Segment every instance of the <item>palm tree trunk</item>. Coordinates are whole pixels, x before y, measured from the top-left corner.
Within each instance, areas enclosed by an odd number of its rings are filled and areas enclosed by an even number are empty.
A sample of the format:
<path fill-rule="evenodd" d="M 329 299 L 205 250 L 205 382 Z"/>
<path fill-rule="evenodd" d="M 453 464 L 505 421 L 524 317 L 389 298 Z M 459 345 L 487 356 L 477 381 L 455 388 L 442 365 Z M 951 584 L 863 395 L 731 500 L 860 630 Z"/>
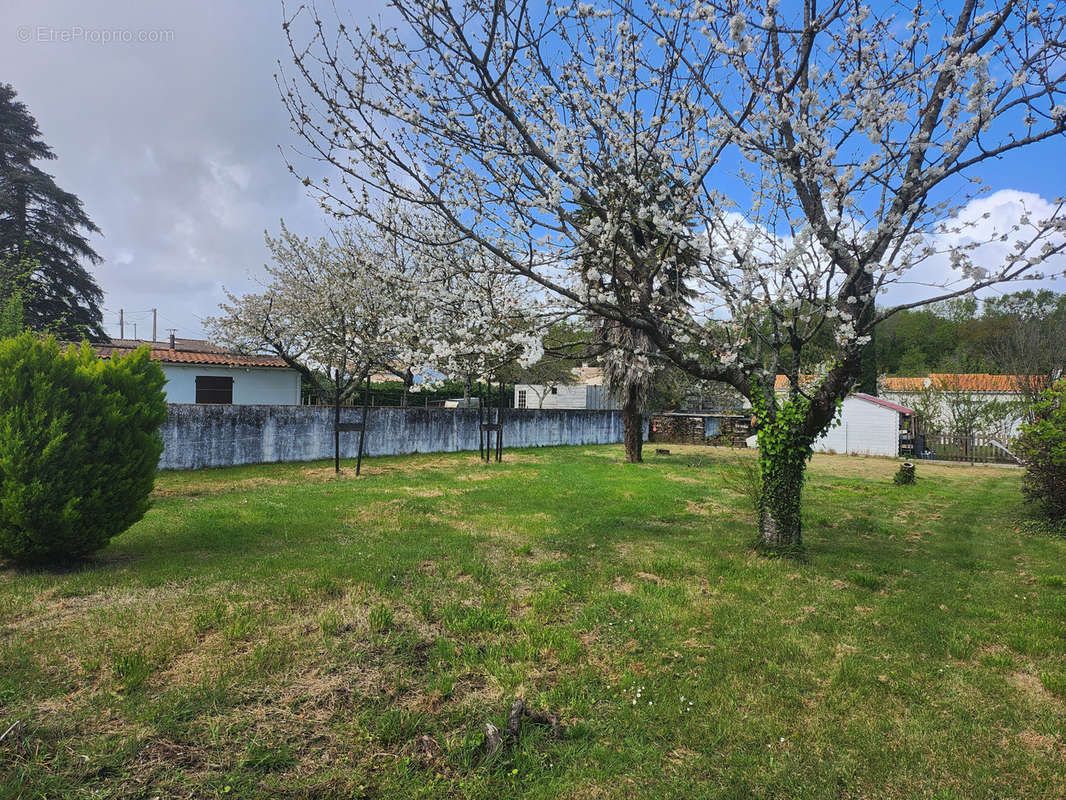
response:
<path fill-rule="evenodd" d="M 635 386 L 630 386 L 626 392 L 622 410 L 623 420 L 623 435 L 626 457 L 626 461 L 630 463 L 642 463 L 643 427 L 643 418 L 640 410 L 639 397 L 639 389 Z"/>

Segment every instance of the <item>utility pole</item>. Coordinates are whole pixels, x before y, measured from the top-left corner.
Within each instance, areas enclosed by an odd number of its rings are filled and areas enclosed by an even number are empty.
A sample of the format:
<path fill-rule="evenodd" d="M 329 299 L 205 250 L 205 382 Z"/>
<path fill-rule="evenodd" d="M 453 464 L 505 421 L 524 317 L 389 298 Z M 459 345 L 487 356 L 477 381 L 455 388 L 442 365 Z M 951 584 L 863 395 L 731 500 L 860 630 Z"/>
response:
<path fill-rule="evenodd" d="M 124 311 L 120 308 L 119 322 L 120 324 L 120 339 L 124 339 Z"/>
<path fill-rule="evenodd" d="M 152 311 L 153 315 L 152 342 L 157 341 L 157 309 L 153 307 Z"/>

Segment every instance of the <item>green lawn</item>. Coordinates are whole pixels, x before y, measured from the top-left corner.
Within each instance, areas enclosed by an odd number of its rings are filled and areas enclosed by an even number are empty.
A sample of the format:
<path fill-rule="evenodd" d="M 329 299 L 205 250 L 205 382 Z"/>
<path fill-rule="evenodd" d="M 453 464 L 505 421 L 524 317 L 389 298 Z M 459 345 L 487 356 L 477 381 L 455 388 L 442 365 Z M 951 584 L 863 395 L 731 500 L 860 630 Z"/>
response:
<path fill-rule="evenodd" d="M 1026 532 L 1017 470 L 919 464 L 917 486 L 894 486 L 895 461 L 816 456 L 806 492 L 807 548 L 805 560 L 770 559 L 751 552 L 752 514 L 726 468 L 741 454 L 672 446 L 673 454 L 624 465 L 619 446 L 507 451 L 503 465 L 483 465 L 471 454 L 370 459 L 361 479 L 319 463 L 161 474 L 153 510 L 85 567 L 64 572 L 0 572 L 0 734 L 0 784 L 0 797 L 152 797 L 1017 798 L 1063 797 L 1066 784 L 1066 540 Z M 514 698 L 560 717 L 566 732 L 554 739 L 543 725 L 526 725 L 519 740 L 488 762 L 480 753 L 486 720 L 502 727 Z"/>

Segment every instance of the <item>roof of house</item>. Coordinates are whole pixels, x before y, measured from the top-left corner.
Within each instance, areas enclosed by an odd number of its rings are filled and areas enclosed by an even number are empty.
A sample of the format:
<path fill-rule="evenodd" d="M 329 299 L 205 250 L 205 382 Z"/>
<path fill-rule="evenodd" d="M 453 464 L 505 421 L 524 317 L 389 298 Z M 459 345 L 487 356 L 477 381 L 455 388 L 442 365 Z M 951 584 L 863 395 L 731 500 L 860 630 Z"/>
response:
<path fill-rule="evenodd" d="M 882 384 L 886 391 L 903 392 L 915 392 L 930 387 L 954 391 L 1013 393 L 1020 391 L 1020 387 L 1030 384 L 1034 386 L 1041 386 L 1047 379 L 1041 376 L 970 373 L 932 373 L 927 377 L 884 378 Z"/>
<path fill-rule="evenodd" d="M 789 389 L 791 384 L 789 376 L 782 374 L 775 375 L 775 383 L 774 387 L 776 393 Z M 800 375 L 799 378 L 801 388 L 806 387 L 814 383 L 817 379 L 817 375 Z"/>
<path fill-rule="evenodd" d="M 92 345 L 101 358 L 107 358 L 114 354 L 125 355 L 144 345 L 151 346 L 151 360 L 163 363 L 186 364 L 197 364 L 215 366 L 277 368 L 289 368 L 282 359 L 273 356 L 249 355 L 231 352 L 203 340 L 176 338 L 172 349 L 169 341 L 159 342 L 125 339 L 114 339 Z"/>
<path fill-rule="evenodd" d="M 888 391 L 905 392 L 922 391 L 926 386 L 926 377 L 884 377 L 880 382 L 883 388 Z"/>
<path fill-rule="evenodd" d="M 905 414 L 914 414 L 915 410 L 879 397 L 874 396 L 864 393 L 854 393 L 849 396 L 856 397 L 883 407 Z"/>
<path fill-rule="evenodd" d="M 579 385 L 594 386 L 599 386 L 603 385 L 604 375 L 604 370 L 600 367 L 589 366 L 584 363 L 582 366 L 573 368 L 571 371 L 576 378 L 575 383 Z"/>

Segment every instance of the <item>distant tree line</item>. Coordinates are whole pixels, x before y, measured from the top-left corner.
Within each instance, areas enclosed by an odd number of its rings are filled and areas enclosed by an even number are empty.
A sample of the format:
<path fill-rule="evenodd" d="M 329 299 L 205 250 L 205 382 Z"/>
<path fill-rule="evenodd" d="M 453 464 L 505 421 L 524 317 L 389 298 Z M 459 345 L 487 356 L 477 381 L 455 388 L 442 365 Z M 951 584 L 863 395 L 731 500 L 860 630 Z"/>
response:
<path fill-rule="evenodd" d="M 1052 375 L 1064 366 L 1061 343 L 1066 339 L 1066 295 L 1042 289 L 1021 291 L 984 299 L 967 297 L 895 313 L 882 322 L 864 353 L 864 372 L 874 376 L 925 376 L 932 372 Z M 817 360 L 820 353 L 827 360 L 833 350 L 832 333 L 826 329 L 805 346 L 804 361 Z M 781 370 L 786 373 L 794 367 L 789 349 L 784 347 Z M 872 393 L 872 379 L 861 388 Z"/>
<path fill-rule="evenodd" d="M 1048 374 L 1064 366 L 1062 343 L 1066 338 L 1066 295 L 1046 290 L 1027 290 L 980 301 L 971 297 L 916 310 L 902 311 L 884 322 L 875 341 L 876 363 L 880 374 L 907 376 L 923 376 L 931 372 L 978 372 L 1008 374 Z"/>

